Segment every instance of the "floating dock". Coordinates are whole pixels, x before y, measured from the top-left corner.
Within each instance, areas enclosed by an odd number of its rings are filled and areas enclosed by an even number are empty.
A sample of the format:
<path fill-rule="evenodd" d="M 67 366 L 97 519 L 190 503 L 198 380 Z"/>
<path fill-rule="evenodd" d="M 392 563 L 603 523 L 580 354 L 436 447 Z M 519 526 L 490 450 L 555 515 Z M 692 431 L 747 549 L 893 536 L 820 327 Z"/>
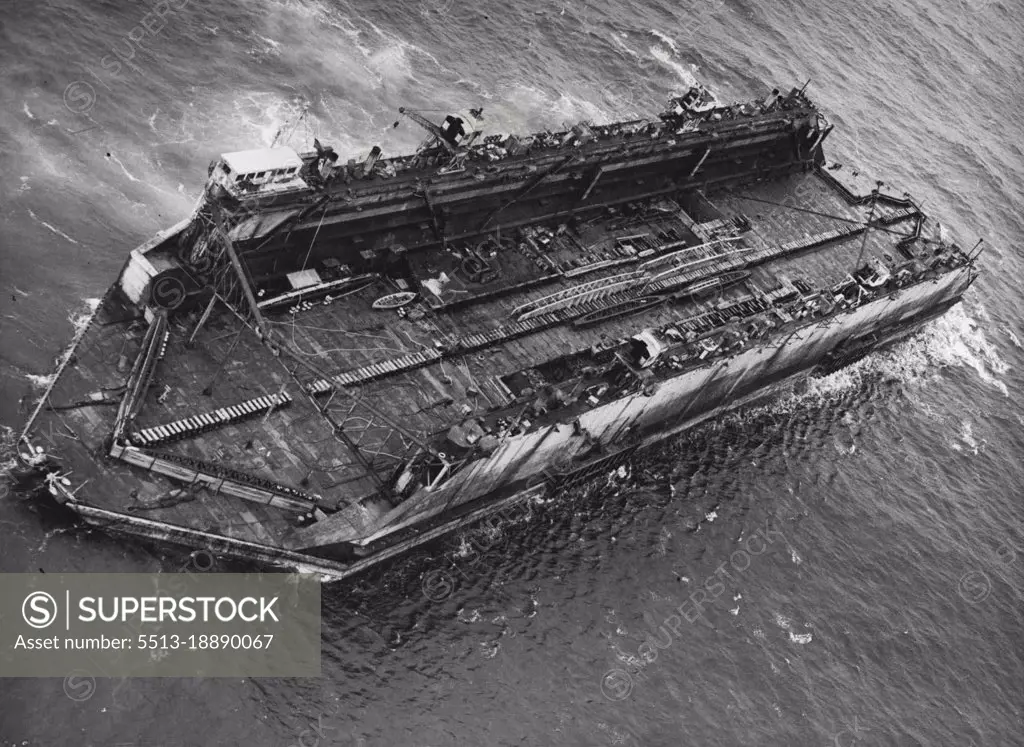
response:
<path fill-rule="evenodd" d="M 211 164 L 207 187 L 190 217 L 131 252 L 123 270 L 69 347 L 20 437 L 21 468 L 38 476 L 45 491 L 94 526 L 339 579 L 596 469 L 799 377 L 836 370 L 914 331 L 958 302 L 977 275 L 975 256 L 938 237 L 912 195 L 825 159 L 823 144 L 833 127 L 801 89 L 726 106 L 696 87 L 653 118 L 529 135 L 484 135 L 482 110 L 471 110 L 436 125 L 413 111 L 402 112 L 427 131 L 428 141 L 414 154 L 386 159 L 380 149 L 346 163 L 328 146 L 303 154 L 282 147 L 224 155 Z"/>

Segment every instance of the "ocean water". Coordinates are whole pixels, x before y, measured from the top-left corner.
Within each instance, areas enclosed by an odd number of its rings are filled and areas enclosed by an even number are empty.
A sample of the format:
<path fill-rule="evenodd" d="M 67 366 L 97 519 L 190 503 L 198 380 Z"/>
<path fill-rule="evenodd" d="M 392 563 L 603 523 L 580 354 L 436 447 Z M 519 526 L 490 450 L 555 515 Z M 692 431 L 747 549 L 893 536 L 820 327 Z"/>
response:
<path fill-rule="evenodd" d="M 423 138 L 406 123 L 392 129 L 399 105 L 439 112 L 482 104 L 493 131 L 519 131 L 658 109 L 697 78 L 729 101 L 804 82 L 838 127 L 827 143 L 829 155 L 910 188 L 964 246 L 985 239 L 984 273 L 962 305 L 912 340 L 760 408 L 693 430 L 628 468 L 561 497 L 324 591 L 322 680 L 116 680 L 82 675 L 73 681 L 0 679 L 0 745 L 183 745 L 803 745 L 994 746 L 1024 744 L 1024 344 L 1021 238 L 1024 201 L 1024 21 L 1010 0 L 868 0 L 836 6 L 802 0 L 648 0 L 510 3 L 425 0 L 397 3 L 308 0 L 136 3 L 123 0 L 0 2 L 0 424 L 17 427 L 81 315 L 111 282 L 130 249 L 189 212 L 215 154 L 271 143 L 276 134 L 297 148 L 316 137 L 357 158 L 379 143 L 386 152 L 408 151 Z M 79 530 L 0 489 L 0 571 L 177 571 L 188 556 Z"/>

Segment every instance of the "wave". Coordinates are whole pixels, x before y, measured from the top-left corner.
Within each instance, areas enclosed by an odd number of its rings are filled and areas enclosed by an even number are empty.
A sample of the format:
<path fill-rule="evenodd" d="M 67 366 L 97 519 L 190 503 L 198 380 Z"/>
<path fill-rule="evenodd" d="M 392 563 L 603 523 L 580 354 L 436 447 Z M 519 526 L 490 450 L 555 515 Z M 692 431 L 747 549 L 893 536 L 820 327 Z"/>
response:
<path fill-rule="evenodd" d="M 805 393 L 793 395 L 794 404 L 807 399 L 824 399 L 862 387 L 869 378 L 895 379 L 907 384 L 924 383 L 939 375 L 942 369 L 950 367 L 964 367 L 973 369 L 980 379 L 1008 395 L 1006 385 L 999 377 L 1008 371 L 1009 367 L 986 337 L 981 325 L 970 317 L 963 304 L 959 304 L 938 319 L 925 326 L 918 334 L 875 353 L 849 366 L 822 378 L 810 378 Z"/>
<path fill-rule="evenodd" d="M 657 37 L 669 47 L 673 54 L 678 54 L 678 47 L 673 39 L 657 29 L 651 29 L 650 33 Z"/>
<path fill-rule="evenodd" d="M 69 312 L 68 320 L 72 325 L 74 329 L 74 336 L 80 334 L 89 322 L 102 301 L 102 299 L 96 298 L 87 298 L 82 301 L 86 308 L 76 311 Z"/>
<path fill-rule="evenodd" d="M 694 68 L 685 64 L 672 59 L 671 54 L 667 52 L 659 46 L 652 46 L 649 50 L 651 56 L 664 66 L 675 72 L 679 79 L 687 87 L 696 85 L 698 81 L 693 72 Z"/>

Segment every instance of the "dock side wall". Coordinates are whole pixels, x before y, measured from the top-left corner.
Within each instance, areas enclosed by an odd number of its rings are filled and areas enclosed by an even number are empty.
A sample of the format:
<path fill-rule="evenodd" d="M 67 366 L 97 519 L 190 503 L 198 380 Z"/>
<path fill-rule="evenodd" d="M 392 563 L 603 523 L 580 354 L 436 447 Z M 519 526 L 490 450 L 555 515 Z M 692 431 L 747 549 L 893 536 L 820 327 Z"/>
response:
<path fill-rule="evenodd" d="M 420 490 L 384 517 L 381 531 L 365 542 L 369 542 L 448 507 L 461 505 L 517 483 L 528 485 L 554 470 L 564 471 L 573 457 L 586 451 L 588 440 L 582 430 L 610 450 L 638 441 L 648 444 L 685 429 L 817 364 L 827 353 L 846 340 L 887 329 L 959 298 L 971 282 L 967 270 L 946 274 L 866 304 L 840 317 L 810 323 L 784 337 L 727 358 L 713 360 L 709 365 L 660 382 L 653 395 L 634 394 L 597 407 L 579 417 L 579 428 L 565 422 L 507 439 L 494 453 L 469 465 L 434 491 Z M 331 544 L 330 518 L 304 531 L 301 543 Z M 585 465 L 585 460 L 573 464 L 573 468 Z"/>

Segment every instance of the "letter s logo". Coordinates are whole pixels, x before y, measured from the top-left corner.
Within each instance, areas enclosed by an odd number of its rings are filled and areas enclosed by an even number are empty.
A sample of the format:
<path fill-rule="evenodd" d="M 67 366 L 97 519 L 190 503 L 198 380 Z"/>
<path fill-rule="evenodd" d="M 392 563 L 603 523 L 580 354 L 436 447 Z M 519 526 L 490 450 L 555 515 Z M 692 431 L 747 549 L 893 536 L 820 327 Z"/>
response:
<path fill-rule="evenodd" d="M 23 602 L 22 613 L 25 622 L 32 627 L 38 629 L 46 628 L 56 620 L 58 612 L 57 603 L 51 595 L 42 591 L 35 591 L 28 595 Z"/>

